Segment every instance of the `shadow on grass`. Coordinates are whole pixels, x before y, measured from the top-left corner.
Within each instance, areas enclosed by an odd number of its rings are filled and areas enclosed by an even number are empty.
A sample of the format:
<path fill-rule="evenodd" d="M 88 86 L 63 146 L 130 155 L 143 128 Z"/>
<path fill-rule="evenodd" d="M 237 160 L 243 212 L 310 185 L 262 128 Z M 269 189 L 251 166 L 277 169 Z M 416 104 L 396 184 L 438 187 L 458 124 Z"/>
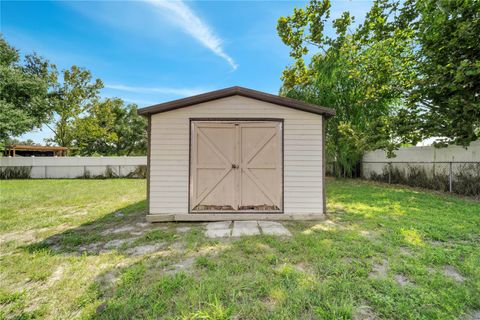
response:
<path fill-rule="evenodd" d="M 69 255 L 83 255 L 81 254 L 94 255 L 103 254 L 113 250 L 120 250 L 125 254 L 135 254 L 135 252 L 127 250 L 129 246 L 142 241 L 170 239 L 173 237 L 172 232 L 168 232 L 166 224 L 152 224 L 145 221 L 145 201 L 140 201 L 105 215 L 98 219 L 83 224 L 48 237 L 39 242 L 27 245 L 22 248 L 31 253 L 40 251 L 49 250 L 54 254 Z"/>

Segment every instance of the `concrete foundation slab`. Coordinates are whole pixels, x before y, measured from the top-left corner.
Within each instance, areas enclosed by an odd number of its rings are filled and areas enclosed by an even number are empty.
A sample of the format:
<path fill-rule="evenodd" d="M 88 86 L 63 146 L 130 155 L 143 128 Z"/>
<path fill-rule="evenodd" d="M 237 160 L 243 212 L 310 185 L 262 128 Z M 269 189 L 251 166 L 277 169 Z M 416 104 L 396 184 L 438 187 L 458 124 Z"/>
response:
<path fill-rule="evenodd" d="M 259 230 L 257 221 L 235 221 L 234 224 L 232 232 L 232 237 L 248 236 L 253 235 L 258 235 L 260 234 L 260 230 Z"/>
<path fill-rule="evenodd" d="M 207 229 L 205 232 L 205 236 L 211 238 L 225 238 L 230 237 L 231 233 L 231 230 L 229 229 Z"/>
<path fill-rule="evenodd" d="M 263 234 L 269 235 L 284 236 L 291 236 L 291 235 L 290 231 L 283 226 L 273 226 L 271 227 L 261 227 Z"/>
<path fill-rule="evenodd" d="M 206 229 L 209 230 L 227 229 L 230 227 L 231 223 L 231 221 L 220 221 L 218 222 L 211 222 L 206 225 Z"/>
<path fill-rule="evenodd" d="M 276 227 L 283 227 L 283 225 L 281 223 L 273 221 L 258 221 L 259 226 L 263 229 L 263 228 Z"/>

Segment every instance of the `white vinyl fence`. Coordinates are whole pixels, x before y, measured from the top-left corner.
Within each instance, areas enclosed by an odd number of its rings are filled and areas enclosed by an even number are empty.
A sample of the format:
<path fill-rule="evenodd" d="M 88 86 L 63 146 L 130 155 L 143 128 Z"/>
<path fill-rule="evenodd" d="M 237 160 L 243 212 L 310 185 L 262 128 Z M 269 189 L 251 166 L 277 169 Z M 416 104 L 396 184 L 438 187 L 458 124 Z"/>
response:
<path fill-rule="evenodd" d="M 402 148 L 395 151 L 396 157 L 392 158 L 387 158 L 386 152 L 382 150 L 377 150 L 368 152 L 363 156 L 362 163 L 362 171 L 363 177 L 368 178 L 373 174 L 382 174 L 386 166 L 390 165 L 394 168 L 405 169 L 413 165 L 421 166 L 425 171 L 430 173 L 441 172 L 448 173 L 451 167 L 454 174 L 463 168 L 462 167 L 471 163 L 476 163 L 480 162 L 480 140 L 472 143 L 467 149 L 459 146 L 451 146 L 444 148 L 436 148 L 432 146 Z"/>
<path fill-rule="evenodd" d="M 146 156 L 138 156 L 132 157 L 127 157 L 0 157 L 0 169 L 3 176 L 15 178 L 15 172 L 25 174 L 29 172 L 29 176 L 22 176 L 36 179 L 49 178 L 78 178 L 123 177 L 144 177 L 146 168 L 147 160 Z"/>

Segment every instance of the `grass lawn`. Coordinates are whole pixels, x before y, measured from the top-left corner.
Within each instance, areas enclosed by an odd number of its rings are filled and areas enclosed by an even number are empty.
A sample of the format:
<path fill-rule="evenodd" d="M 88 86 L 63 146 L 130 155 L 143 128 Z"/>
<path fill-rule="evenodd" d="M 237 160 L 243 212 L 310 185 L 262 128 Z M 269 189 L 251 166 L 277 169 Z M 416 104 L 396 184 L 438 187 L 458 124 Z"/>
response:
<path fill-rule="evenodd" d="M 480 313 L 480 203 L 451 196 L 357 181 L 328 181 L 328 220 L 321 222 L 294 222 L 284 223 L 294 236 L 285 238 L 264 235 L 234 239 L 213 240 L 204 237 L 203 224 L 172 223 L 151 225 L 144 222 L 145 198 L 145 180 L 36 180 L 0 181 L 0 318 L 41 319 L 93 318 L 104 319 L 156 318 L 213 319 L 466 319 Z"/>

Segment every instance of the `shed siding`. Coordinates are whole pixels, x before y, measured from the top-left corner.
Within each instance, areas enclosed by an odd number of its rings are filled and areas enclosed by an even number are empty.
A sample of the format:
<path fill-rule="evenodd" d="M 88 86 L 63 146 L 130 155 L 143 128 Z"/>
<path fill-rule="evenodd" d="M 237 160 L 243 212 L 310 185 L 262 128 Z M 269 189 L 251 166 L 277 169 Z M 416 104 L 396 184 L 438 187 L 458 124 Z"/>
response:
<path fill-rule="evenodd" d="M 157 114 L 151 115 L 150 201 L 150 214 L 179 214 L 188 212 L 189 151 L 189 118 L 284 118 L 284 210 L 285 214 L 324 213 L 323 193 L 322 142 L 322 116 L 240 96 L 233 96 Z"/>

